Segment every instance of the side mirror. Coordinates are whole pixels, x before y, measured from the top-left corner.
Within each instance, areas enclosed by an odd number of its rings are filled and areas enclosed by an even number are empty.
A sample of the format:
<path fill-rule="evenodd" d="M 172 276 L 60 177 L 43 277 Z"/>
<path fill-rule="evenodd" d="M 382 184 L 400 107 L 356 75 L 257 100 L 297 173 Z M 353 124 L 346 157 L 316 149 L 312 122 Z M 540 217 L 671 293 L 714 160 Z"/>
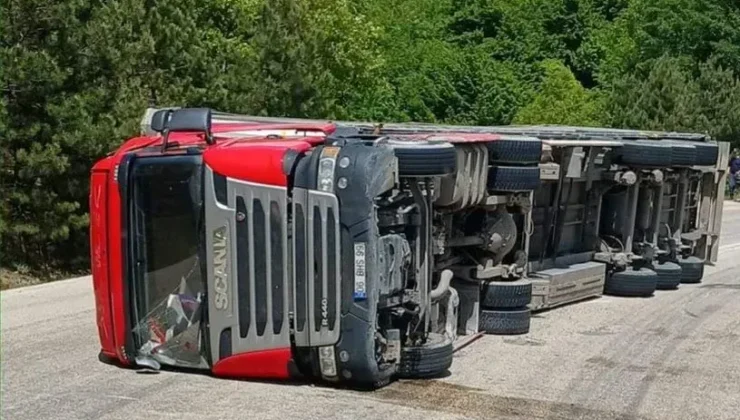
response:
<path fill-rule="evenodd" d="M 156 132 L 161 133 L 167 128 L 167 124 L 173 111 L 174 110 L 168 109 L 164 109 L 158 111 L 154 113 L 151 119 L 150 126 L 152 130 Z"/>
<path fill-rule="evenodd" d="M 176 132 L 201 132 L 205 134 L 205 139 L 208 144 L 214 144 L 215 142 L 211 133 L 212 113 L 211 109 L 207 108 L 185 108 L 172 111 L 168 119 L 164 116 L 164 128 L 163 151 L 167 148 L 169 133 Z"/>

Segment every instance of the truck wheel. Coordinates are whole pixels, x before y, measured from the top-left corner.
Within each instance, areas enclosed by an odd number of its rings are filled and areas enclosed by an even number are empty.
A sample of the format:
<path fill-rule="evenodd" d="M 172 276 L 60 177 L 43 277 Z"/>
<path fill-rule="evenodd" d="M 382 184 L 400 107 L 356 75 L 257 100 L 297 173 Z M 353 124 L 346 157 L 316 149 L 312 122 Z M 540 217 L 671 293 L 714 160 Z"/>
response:
<path fill-rule="evenodd" d="M 445 372 L 451 366 L 453 355 L 453 346 L 452 342 L 446 335 L 434 333 L 430 333 L 425 344 L 418 346 L 404 346 L 401 350 L 401 358 L 398 376 L 406 379 L 422 378 L 430 378 L 438 376 Z"/>
<path fill-rule="evenodd" d="M 537 165 L 540 161 L 542 152 L 542 143 L 540 139 L 532 137 L 515 137 L 503 136 L 498 140 L 486 143 L 489 153 L 491 163 L 517 164 Z"/>
<path fill-rule="evenodd" d="M 675 141 L 669 143 L 671 148 L 671 166 L 691 166 L 695 165 L 696 159 L 696 148 L 691 144 L 684 142 Z"/>
<path fill-rule="evenodd" d="M 521 280 L 512 281 L 489 281 L 483 283 L 481 304 L 483 308 L 498 309 L 508 309 L 524 307 L 530 303 L 532 298 L 532 284 L 530 280 Z"/>
<path fill-rule="evenodd" d="M 488 189 L 496 191 L 524 191 L 537 189 L 540 185 L 540 171 L 539 167 L 493 166 L 489 169 Z"/>
<path fill-rule="evenodd" d="M 625 141 L 620 151 L 621 158 L 621 162 L 628 165 L 632 165 L 658 167 L 667 167 L 671 166 L 671 152 L 670 145 L 653 140 L 637 140 L 635 141 Z"/>
<path fill-rule="evenodd" d="M 717 163 L 718 155 L 718 148 L 717 144 L 713 143 L 707 143 L 694 142 L 690 143 L 696 148 L 696 160 L 695 164 L 702 166 L 713 166 Z"/>
<path fill-rule="evenodd" d="M 530 320 L 531 314 L 530 309 L 523 307 L 523 308 L 492 310 L 494 309 L 485 309 L 481 310 L 479 325 L 479 329 L 489 334 L 500 335 L 516 335 L 528 333 L 530 328 Z"/>
<path fill-rule="evenodd" d="M 656 289 L 661 290 L 674 290 L 678 288 L 681 281 L 682 271 L 681 266 L 672 262 L 665 262 L 661 264 L 654 264 L 652 268 L 658 275 Z"/>
<path fill-rule="evenodd" d="M 423 142 L 401 141 L 394 140 L 387 143 L 393 148 L 398 161 L 399 175 L 405 177 L 426 177 L 441 176 L 454 173 L 456 170 L 457 158 L 457 152 L 454 146 L 448 143 L 437 143 Z"/>
<path fill-rule="evenodd" d="M 658 274 L 654 271 L 644 268 L 636 269 L 629 268 L 623 271 L 614 272 L 606 278 L 604 293 L 615 296 L 636 297 L 648 297 L 653 295 L 656 289 L 658 280 Z"/>
<path fill-rule="evenodd" d="M 681 279 L 681 283 L 692 284 L 700 283 L 702 279 L 704 271 L 704 262 L 700 258 L 692 256 L 684 258 L 679 256 L 678 263 L 682 270 Z"/>

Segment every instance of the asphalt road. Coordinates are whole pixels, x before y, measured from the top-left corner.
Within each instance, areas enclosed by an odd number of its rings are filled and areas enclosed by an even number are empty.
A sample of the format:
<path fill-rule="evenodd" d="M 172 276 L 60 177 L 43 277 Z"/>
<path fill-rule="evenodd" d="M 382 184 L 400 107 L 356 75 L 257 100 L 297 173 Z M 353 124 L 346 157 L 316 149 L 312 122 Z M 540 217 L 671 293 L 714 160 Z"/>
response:
<path fill-rule="evenodd" d="M 486 336 L 458 353 L 449 376 L 436 381 L 398 382 L 380 391 L 363 393 L 299 384 L 256 383 L 215 379 L 204 375 L 164 372 L 148 376 L 97 362 L 98 345 L 89 277 L 1 292 L 2 335 L 2 419 L 228 419 L 247 418 L 270 419 L 334 419 L 357 418 L 412 419 L 668 419 L 740 419 L 740 239 L 740 204 L 726 203 L 722 247 L 719 264 L 708 268 L 702 285 L 684 285 L 677 291 L 660 293 L 648 299 L 599 298 L 538 314 L 533 320 L 530 335 L 513 337 Z"/>

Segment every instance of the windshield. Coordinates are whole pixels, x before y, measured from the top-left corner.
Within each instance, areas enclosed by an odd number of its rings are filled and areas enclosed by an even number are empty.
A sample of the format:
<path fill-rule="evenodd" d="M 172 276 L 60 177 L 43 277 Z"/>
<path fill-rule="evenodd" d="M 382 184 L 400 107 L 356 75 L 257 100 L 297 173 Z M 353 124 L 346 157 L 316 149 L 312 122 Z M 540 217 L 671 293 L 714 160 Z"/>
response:
<path fill-rule="evenodd" d="M 131 173 L 132 203 L 131 238 L 133 242 L 134 270 L 132 282 L 135 323 L 134 332 L 140 357 L 155 359 L 158 363 L 204 367 L 205 362 L 202 356 L 200 330 L 201 308 L 205 293 L 205 284 L 199 251 L 202 235 L 202 189 L 201 157 L 197 155 L 178 155 L 174 156 L 144 157 L 134 160 Z"/>

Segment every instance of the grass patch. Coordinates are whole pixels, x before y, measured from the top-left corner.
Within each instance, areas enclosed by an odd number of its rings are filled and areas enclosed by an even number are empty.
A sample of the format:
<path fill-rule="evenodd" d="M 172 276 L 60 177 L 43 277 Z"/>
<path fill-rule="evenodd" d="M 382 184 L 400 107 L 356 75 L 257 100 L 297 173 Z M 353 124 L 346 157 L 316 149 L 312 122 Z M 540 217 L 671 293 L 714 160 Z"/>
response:
<path fill-rule="evenodd" d="M 14 269 L 0 268 L 0 290 L 5 290 L 14 288 L 23 287 L 65 279 L 89 274 L 89 272 L 80 271 L 76 272 L 49 269 L 43 270 L 32 270 L 21 267 Z"/>

